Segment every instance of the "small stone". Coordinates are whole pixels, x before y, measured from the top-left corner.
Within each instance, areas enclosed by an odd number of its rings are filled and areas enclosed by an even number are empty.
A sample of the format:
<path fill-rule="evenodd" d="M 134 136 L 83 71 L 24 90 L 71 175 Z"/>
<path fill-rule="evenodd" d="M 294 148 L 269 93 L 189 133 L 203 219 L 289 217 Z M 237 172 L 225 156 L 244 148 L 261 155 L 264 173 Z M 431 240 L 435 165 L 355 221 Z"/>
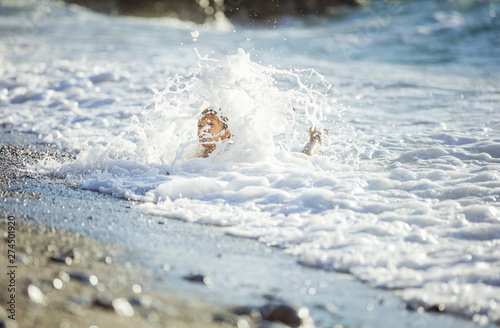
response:
<path fill-rule="evenodd" d="M 111 294 L 107 293 L 101 293 L 96 296 L 94 303 L 94 304 L 105 308 L 112 309 L 113 307 L 112 303 L 114 298 Z"/>
<path fill-rule="evenodd" d="M 137 294 L 140 294 L 142 292 L 142 288 L 139 284 L 136 284 L 132 285 L 132 291 Z"/>
<path fill-rule="evenodd" d="M 102 256 L 104 257 L 100 258 L 100 261 L 105 263 L 107 264 L 111 264 L 112 262 L 112 258 L 109 256 Z"/>
<path fill-rule="evenodd" d="M 184 275 L 184 279 L 191 282 L 203 283 L 206 277 L 200 274 L 194 274 L 185 276 Z"/>
<path fill-rule="evenodd" d="M 90 275 L 89 278 L 89 283 L 93 286 L 97 286 L 99 281 L 98 282 L 98 278 L 94 275 Z"/>
<path fill-rule="evenodd" d="M 62 289 L 64 286 L 63 281 L 57 278 L 53 280 L 53 287 L 58 290 Z"/>
<path fill-rule="evenodd" d="M 213 317 L 213 321 L 214 321 L 223 325 L 223 326 L 234 327 L 236 323 L 235 322 L 233 318 L 227 315 L 219 314 L 218 314 Z"/>
<path fill-rule="evenodd" d="M 74 272 L 69 274 L 71 279 L 74 279 L 78 281 L 83 284 L 88 285 L 96 286 L 98 283 L 98 278 L 94 275 L 88 275 L 77 272 Z"/>
<path fill-rule="evenodd" d="M 93 304 L 103 307 L 107 309 L 114 310 L 115 313 L 121 316 L 130 317 L 134 315 L 134 310 L 132 306 L 129 301 L 124 298 L 116 298 L 112 295 L 108 293 L 101 293 L 97 295 L 97 296 Z"/>
<path fill-rule="evenodd" d="M 266 304 L 263 309 L 263 318 L 268 321 L 275 322 L 280 322 L 284 324 L 297 327 L 301 325 L 301 318 L 297 310 L 290 306 L 285 304 Z"/>
<path fill-rule="evenodd" d="M 73 259 L 71 257 L 64 255 L 60 255 L 62 256 L 53 256 L 50 258 L 52 261 L 64 263 L 69 266 L 70 265 L 73 263 Z"/>
<path fill-rule="evenodd" d="M 70 280 L 70 275 L 67 273 L 63 271 L 59 272 L 59 275 L 58 275 L 60 279 L 64 282 L 69 282 Z"/>
<path fill-rule="evenodd" d="M 56 252 L 57 249 L 55 245 L 49 244 L 46 248 L 49 253 Z"/>
<path fill-rule="evenodd" d="M 189 275 L 184 277 L 185 280 L 192 282 L 205 284 L 207 287 L 212 288 L 214 285 L 212 281 L 209 277 L 204 276 L 200 274 L 192 274 L 194 275 Z"/>
<path fill-rule="evenodd" d="M 129 302 L 132 306 L 146 309 L 150 309 L 151 308 L 153 304 L 153 300 L 151 296 L 147 295 L 143 295 L 145 296 L 140 296 L 131 298 L 129 301 Z"/>
<path fill-rule="evenodd" d="M 184 276 L 184 280 L 195 282 L 207 285 L 207 286 L 212 285 L 213 285 L 212 279 L 201 274 L 190 274 L 192 275 Z"/>
<path fill-rule="evenodd" d="M 37 286 L 33 285 L 29 285 L 27 290 L 28 294 L 29 297 L 32 302 L 45 306 L 48 304 L 47 298 L 45 296 L 42 292 Z"/>
<path fill-rule="evenodd" d="M 75 248 L 68 251 L 65 255 L 73 259 L 75 263 L 76 262 L 79 262 L 82 257 L 82 255 L 79 250 Z"/>
<path fill-rule="evenodd" d="M 123 298 L 117 298 L 112 301 L 112 305 L 114 309 L 115 313 L 116 313 L 121 316 L 128 317 L 132 317 L 134 314 L 134 310 L 130 303 L 125 299 Z"/>
<path fill-rule="evenodd" d="M 25 265 L 29 265 L 30 263 L 30 258 L 27 256 L 23 254 L 16 254 L 16 260 L 21 263 Z"/>

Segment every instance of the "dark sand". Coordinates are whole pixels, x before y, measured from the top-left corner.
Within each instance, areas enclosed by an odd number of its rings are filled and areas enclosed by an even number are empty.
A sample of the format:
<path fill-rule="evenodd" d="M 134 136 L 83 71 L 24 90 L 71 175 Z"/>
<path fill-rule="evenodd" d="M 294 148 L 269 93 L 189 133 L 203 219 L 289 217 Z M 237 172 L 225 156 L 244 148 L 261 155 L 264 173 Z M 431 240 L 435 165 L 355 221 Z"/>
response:
<path fill-rule="evenodd" d="M 236 321 L 246 319 L 236 316 L 224 307 L 192 299 L 185 299 L 149 290 L 143 291 L 144 286 L 155 279 L 153 273 L 133 266 L 128 263 L 121 264 L 113 260 L 124 251 L 114 246 L 100 243 L 91 238 L 69 232 L 26 223 L 16 222 L 16 255 L 17 261 L 15 265 L 15 320 L 5 319 L 14 327 L 37 327 L 220 327 L 233 326 Z M 2 290 L 0 301 L 5 310 L 9 310 L 7 304 L 10 293 L 6 293 L 6 286 L 10 283 L 2 276 Z M 7 268 L 7 243 L 2 243 L 0 247 L 1 254 L 0 261 L 1 268 Z M 1 216 L 2 233 L 5 237 L 5 216 Z"/>

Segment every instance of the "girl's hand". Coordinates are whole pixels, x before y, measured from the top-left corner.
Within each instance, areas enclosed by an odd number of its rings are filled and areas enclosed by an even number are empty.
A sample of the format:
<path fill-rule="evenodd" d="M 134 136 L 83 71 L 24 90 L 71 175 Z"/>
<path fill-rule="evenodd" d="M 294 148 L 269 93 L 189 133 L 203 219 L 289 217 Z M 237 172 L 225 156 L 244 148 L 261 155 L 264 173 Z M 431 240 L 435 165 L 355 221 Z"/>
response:
<path fill-rule="evenodd" d="M 312 128 L 309 128 L 310 140 L 313 141 L 313 140 L 318 141 L 321 143 L 323 142 L 325 138 L 329 135 L 329 130 L 327 129 L 325 129 L 322 131 L 314 127 L 310 127 Z"/>

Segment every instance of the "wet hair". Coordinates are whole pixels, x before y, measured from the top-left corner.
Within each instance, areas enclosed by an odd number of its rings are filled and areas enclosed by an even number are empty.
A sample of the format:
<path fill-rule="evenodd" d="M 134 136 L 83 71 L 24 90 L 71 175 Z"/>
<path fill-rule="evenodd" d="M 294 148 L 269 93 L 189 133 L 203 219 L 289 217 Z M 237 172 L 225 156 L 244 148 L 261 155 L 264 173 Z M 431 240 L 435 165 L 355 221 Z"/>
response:
<path fill-rule="evenodd" d="M 222 124 L 223 130 L 228 130 L 228 126 L 227 121 L 228 123 L 228 118 L 222 114 L 220 109 L 217 111 L 213 109 L 207 108 L 201 112 L 201 117 L 203 117 L 207 115 L 214 115 L 220 120 Z"/>

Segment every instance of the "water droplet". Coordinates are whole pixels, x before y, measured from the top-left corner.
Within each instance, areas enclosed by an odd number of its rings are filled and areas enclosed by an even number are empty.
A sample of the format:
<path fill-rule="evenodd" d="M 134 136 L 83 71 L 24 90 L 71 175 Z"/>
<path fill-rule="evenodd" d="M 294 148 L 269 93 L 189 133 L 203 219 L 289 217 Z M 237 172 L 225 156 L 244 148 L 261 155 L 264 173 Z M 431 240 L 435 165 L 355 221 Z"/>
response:
<path fill-rule="evenodd" d="M 192 32 L 191 33 L 192 38 L 193 36 L 193 41 L 196 41 L 199 36 L 199 32 L 198 31 L 194 31 Z"/>

